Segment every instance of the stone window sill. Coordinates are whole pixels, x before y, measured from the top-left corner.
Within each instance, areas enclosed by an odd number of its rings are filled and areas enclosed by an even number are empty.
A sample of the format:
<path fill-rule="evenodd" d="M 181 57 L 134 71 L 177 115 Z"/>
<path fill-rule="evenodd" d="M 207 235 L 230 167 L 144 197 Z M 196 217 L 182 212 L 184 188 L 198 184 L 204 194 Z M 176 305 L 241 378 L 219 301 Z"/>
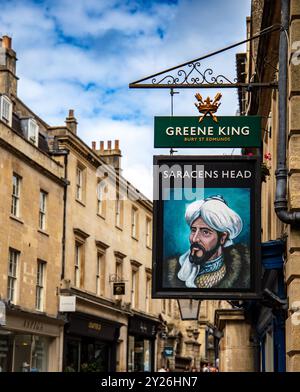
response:
<path fill-rule="evenodd" d="M 22 219 L 11 214 L 10 217 L 11 219 L 16 221 L 22 224 L 24 224 L 24 221 Z"/>
<path fill-rule="evenodd" d="M 45 231 L 40 229 L 36 230 L 43 235 L 47 236 L 48 237 L 49 237 L 49 233 L 48 233 Z"/>

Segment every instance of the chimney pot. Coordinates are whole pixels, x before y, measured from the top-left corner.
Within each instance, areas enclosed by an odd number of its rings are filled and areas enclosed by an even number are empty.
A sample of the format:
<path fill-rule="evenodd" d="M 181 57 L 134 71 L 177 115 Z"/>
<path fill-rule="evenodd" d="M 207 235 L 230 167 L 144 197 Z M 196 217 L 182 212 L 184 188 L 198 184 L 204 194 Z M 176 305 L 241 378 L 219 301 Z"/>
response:
<path fill-rule="evenodd" d="M 115 140 L 115 148 L 116 150 L 119 149 L 119 140 Z"/>
<path fill-rule="evenodd" d="M 66 125 L 67 126 L 69 130 L 75 134 L 77 133 L 77 121 L 75 117 L 74 116 L 74 110 L 72 109 L 70 109 L 68 115 L 68 116 L 65 121 Z"/>
<path fill-rule="evenodd" d="M 103 151 L 104 149 L 104 141 L 100 141 L 100 151 Z"/>
<path fill-rule="evenodd" d="M 92 141 L 92 149 L 95 150 L 96 150 L 96 142 L 94 141 Z"/>
<path fill-rule="evenodd" d="M 111 140 L 109 140 L 107 146 L 107 147 L 110 151 L 111 147 Z"/>
<path fill-rule="evenodd" d="M 11 49 L 11 45 L 12 41 L 11 37 L 10 37 L 6 35 L 5 34 L 2 38 L 2 47 L 7 49 Z"/>

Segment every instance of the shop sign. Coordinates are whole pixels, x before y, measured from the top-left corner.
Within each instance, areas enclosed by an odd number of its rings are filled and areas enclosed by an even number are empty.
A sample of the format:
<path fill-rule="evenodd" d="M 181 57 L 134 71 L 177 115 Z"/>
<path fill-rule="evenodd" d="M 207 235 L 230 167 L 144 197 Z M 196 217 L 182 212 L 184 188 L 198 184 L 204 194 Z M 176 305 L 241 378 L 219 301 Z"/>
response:
<path fill-rule="evenodd" d="M 88 328 L 94 330 L 98 332 L 100 332 L 102 327 L 100 323 L 93 322 L 89 322 L 88 324 Z"/>
<path fill-rule="evenodd" d="M 0 326 L 5 326 L 6 324 L 6 307 L 4 302 L 2 301 L 0 301 Z"/>
<path fill-rule="evenodd" d="M 138 335 L 142 335 L 146 336 L 153 337 L 156 335 L 156 324 L 144 319 L 141 319 L 134 317 L 130 319 L 129 324 L 129 333 Z"/>
<path fill-rule="evenodd" d="M 164 348 L 164 355 L 167 357 L 172 357 L 174 353 L 173 351 L 173 347 L 169 346 L 168 346 Z"/>
<path fill-rule="evenodd" d="M 40 322 L 35 320 L 29 319 L 24 319 L 24 323 L 23 324 L 24 328 L 30 330 L 35 331 L 39 331 L 39 332 L 43 331 L 43 323 Z"/>
<path fill-rule="evenodd" d="M 87 316 L 82 317 L 78 316 L 74 313 L 69 315 L 69 324 L 67 329 L 68 333 L 73 334 L 73 333 L 78 335 L 92 337 L 109 341 L 113 341 L 119 338 L 119 332 L 121 324 L 98 318 L 91 318 Z"/>
<path fill-rule="evenodd" d="M 257 157 L 239 156 L 155 156 L 154 161 L 154 197 L 153 250 L 153 298 L 231 299 L 245 299 L 258 298 L 260 293 L 260 212 L 260 161 Z"/>
<path fill-rule="evenodd" d="M 62 312 L 75 312 L 76 310 L 76 296 L 60 296 L 59 299 L 59 311 Z"/>
<path fill-rule="evenodd" d="M 121 282 L 117 282 L 113 283 L 113 295 L 125 295 L 125 283 Z"/>
<path fill-rule="evenodd" d="M 168 148 L 172 147 L 183 148 L 220 148 L 251 147 L 260 147 L 261 141 L 261 118 L 258 116 L 218 116 L 217 122 L 211 117 L 206 117 L 199 123 L 199 117 L 192 116 L 180 117 L 163 116 L 154 118 L 154 148 Z"/>

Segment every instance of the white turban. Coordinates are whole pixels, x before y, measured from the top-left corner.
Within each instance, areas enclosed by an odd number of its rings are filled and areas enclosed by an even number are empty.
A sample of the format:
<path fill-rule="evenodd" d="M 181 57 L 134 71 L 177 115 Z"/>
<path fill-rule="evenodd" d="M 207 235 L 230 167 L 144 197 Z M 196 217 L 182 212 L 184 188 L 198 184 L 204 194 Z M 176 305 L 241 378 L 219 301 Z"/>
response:
<path fill-rule="evenodd" d="M 190 227 L 197 218 L 201 217 L 205 223 L 213 229 L 219 232 L 227 232 L 228 234 L 227 240 L 224 245 L 225 248 L 233 244 L 232 239 L 236 238 L 240 234 L 242 230 L 243 226 L 242 220 L 238 214 L 228 207 L 226 203 L 221 196 L 213 196 L 203 200 L 198 200 L 190 204 L 186 209 L 185 218 Z"/>

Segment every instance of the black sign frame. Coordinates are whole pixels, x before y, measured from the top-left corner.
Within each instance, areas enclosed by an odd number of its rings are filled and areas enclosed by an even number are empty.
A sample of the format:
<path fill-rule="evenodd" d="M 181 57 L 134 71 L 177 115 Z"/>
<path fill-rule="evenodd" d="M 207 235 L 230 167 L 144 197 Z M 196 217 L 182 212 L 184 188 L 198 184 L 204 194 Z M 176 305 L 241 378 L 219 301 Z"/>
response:
<path fill-rule="evenodd" d="M 125 283 L 123 282 L 114 282 L 113 285 L 113 295 L 125 295 Z"/>
<path fill-rule="evenodd" d="M 163 281 L 164 271 L 165 266 L 163 256 L 164 241 L 163 236 L 164 225 L 163 218 L 164 202 L 162 199 L 162 192 L 161 185 L 162 173 L 154 177 L 153 227 L 153 258 L 152 262 L 153 274 L 152 298 L 167 298 L 184 299 L 188 298 L 199 299 L 216 299 L 233 300 L 256 299 L 261 298 L 261 249 L 260 245 L 261 241 L 261 202 L 260 198 L 261 188 L 261 161 L 260 157 L 254 156 L 223 156 L 154 156 L 154 166 L 159 167 L 166 164 L 169 168 L 176 164 L 183 168 L 183 165 L 204 165 L 204 167 L 213 167 L 214 163 L 218 167 L 232 167 L 234 170 L 248 165 L 252 169 L 251 181 L 247 183 L 250 190 L 250 227 L 249 231 L 250 235 L 250 287 L 241 289 L 229 289 L 177 287 L 166 287 Z M 157 191 L 159 196 L 156 201 L 155 193 Z"/>

